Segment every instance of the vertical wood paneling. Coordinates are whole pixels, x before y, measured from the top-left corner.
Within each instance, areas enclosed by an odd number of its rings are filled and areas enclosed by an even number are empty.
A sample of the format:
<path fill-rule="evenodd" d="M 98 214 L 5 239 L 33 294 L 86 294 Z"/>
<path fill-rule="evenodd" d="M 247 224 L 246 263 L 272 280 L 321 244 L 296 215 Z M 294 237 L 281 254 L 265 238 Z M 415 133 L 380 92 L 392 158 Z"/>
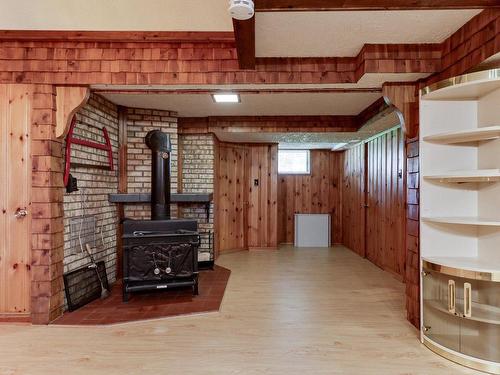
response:
<path fill-rule="evenodd" d="M 343 244 L 363 257 L 365 257 L 365 160 L 365 144 L 361 144 L 346 151 L 344 157 L 344 171 L 342 191 L 342 220 Z"/>
<path fill-rule="evenodd" d="M 292 243 L 294 239 L 294 214 L 299 213 L 327 213 L 331 214 L 332 232 L 332 243 L 342 243 L 342 186 L 343 153 L 332 152 L 328 150 L 311 150 L 311 175 L 278 175 L 278 241 L 282 243 Z"/>
<path fill-rule="evenodd" d="M 405 222 L 404 165 L 404 142 L 401 129 L 397 129 L 380 136 L 362 145 L 352 148 L 345 152 L 343 194 L 343 243 L 361 256 L 365 256 L 376 265 L 395 275 L 402 281 L 405 277 Z"/>
<path fill-rule="evenodd" d="M 248 152 L 245 147 L 234 145 L 229 146 L 219 143 L 218 150 L 218 157 L 216 179 L 217 181 L 215 194 L 216 194 L 215 214 L 217 218 L 217 226 L 218 250 L 220 251 L 246 248 L 246 229 L 245 224 L 246 220 L 245 216 L 246 212 L 245 208 L 246 200 L 245 168 Z"/>
<path fill-rule="evenodd" d="M 405 204 L 403 170 L 404 147 L 401 129 L 396 129 L 372 140 L 368 144 L 368 165 L 367 174 L 368 180 L 367 203 L 367 221 L 366 256 L 373 263 L 403 280 L 405 273 L 405 247 L 404 243 L 405 233 Z"/>
<path fill-rule="evenodd" d="M 277 244 L 277 229 L 278 211 L 277 197 L 278 193 L 277 174 L 277 145 L 247 145 L 224 143 L 218 142 L 217 151 L 215 199 L 216 227 L 218 251 L 253 248 L 275 248 Z M 254 185 L 254 180 L 258 180 L 258 186 Z"/>
<path fill-rule="evenodd" d="M 277 145 L 249 145 L 250 158 L 249 160 L 250 172 L 248 182 L 249 201 L 248 210 L 249 231 L 248 244 L 248 248 L 273 248 L 277 247 L 277 223 L 278 217 L 277 188 Z M 258 180 L 258 186 L 254 184 L 255 180 Z"/>
<path fill-rule="evenodd" d="M 26 85 L 0 85 L 0 215 L 0 313 L 30 313 L 30 295 L 31 285 L 30 270 L 31 232 L 30 223 L 31 219 L 30 208 L 31 182 L 30 142 L 31 110 L 31 96 L 30 87 Z M 25 208 L 28 212 L 28 216 L 19 219 L 14 216 L 16 211 Z"/>

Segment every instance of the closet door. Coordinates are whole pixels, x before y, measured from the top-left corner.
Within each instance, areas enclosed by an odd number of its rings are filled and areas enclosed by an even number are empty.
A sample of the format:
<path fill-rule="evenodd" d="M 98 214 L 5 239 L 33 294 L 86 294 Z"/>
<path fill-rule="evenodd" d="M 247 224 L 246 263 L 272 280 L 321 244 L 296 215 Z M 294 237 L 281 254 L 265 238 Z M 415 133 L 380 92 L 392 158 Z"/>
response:
<path fill-rule="evenodd" d="M 461 318 L 458 314 L 461 309 L 459 296 L 463 294 L 462 285 L 460 279 L 432 271 L 424 270 L 423 283 L 423 327 L 424 335 L 439 344 L 458 352 L 460 351 L 460 328 Z"/>
<path fill-rule="evenodd" d="M 247 176 L 249 152 L 247 147 L 234 144 L 229 144 L 219 143 L 217 164 L 216 168 L 217 172 L 216 203 L 216 214 L 218 246 L 218 251 L 247 249 L 248 215 L 247 216 L 248 206 Z"/>
<path fill-rule="evenodd" d="M 457 295 L 457 307 L 460 314 L 465 315 L 465 318 L 461 320 L 460 352 L 473 357 L 500 363 L 500 282 L 476 280 L 465 278 L 458 278 L 462 288 L 461 293 Z"/>
<path fill-rule="evenodd" d="M 0 315 L 11 315 L 28 314 L 30 310 L 30 246 L 31 242 L 30 223 L 31 219 L 30 210 L 31 178 L 30 146 L 31 96 L 28 85 L 0 85 Z"/>
<path fill-rule="evenodd" d="M 366 143 L 367 162 L 366 185 L 366 198 L 367 202 L 366 217 L 366 257 L 379 267 L 393 274 L 400 280 L 404 280 L 406 255 L 405 242 L 405 221 L 404 170 L 404 135 L 399 127 L 378 137 Z"/>

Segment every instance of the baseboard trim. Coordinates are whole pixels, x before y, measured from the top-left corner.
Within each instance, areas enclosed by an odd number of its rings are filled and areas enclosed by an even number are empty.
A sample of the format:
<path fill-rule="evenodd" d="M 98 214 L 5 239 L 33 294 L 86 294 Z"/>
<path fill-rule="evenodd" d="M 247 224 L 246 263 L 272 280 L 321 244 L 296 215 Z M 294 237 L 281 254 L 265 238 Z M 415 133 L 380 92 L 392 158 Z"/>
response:
<path fill-rule="evenodd" d="M 267 247 L 249 247 L 248 250 L 250 251 L 267 250 L 278 250 L 278 247 L 276 246 L 271 246 Z"/>
<path fill-rule="evenodd" d="M 0 313 L 0 323 L 31 323 L 31 317 L 30 313 Z"/>

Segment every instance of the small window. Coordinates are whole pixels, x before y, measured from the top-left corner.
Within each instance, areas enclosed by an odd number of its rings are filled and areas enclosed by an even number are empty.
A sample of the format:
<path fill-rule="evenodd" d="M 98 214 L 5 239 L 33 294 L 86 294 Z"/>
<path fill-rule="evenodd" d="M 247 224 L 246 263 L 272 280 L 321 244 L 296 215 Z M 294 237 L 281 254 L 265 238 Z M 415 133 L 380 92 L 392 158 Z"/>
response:
<path fill-rule="evenodd" d="M 310 154 L 309 150 L 297 150 L 283 149 L 278 151 L 278 174 L 310 174 Z"/>

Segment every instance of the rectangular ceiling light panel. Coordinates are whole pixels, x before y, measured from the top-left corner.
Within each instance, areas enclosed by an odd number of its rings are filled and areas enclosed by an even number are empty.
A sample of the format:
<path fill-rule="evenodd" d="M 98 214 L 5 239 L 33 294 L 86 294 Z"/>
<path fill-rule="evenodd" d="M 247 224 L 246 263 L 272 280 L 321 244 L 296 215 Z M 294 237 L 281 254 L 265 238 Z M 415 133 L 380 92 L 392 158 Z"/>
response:
<path fill-rule="evenodd" d="M 238 103 L 240 102 L 240 98 L 238 94 L 232 93 L 219 93 L 217 94 L 212 94 L 212 97 L 215 103 Z"/>

